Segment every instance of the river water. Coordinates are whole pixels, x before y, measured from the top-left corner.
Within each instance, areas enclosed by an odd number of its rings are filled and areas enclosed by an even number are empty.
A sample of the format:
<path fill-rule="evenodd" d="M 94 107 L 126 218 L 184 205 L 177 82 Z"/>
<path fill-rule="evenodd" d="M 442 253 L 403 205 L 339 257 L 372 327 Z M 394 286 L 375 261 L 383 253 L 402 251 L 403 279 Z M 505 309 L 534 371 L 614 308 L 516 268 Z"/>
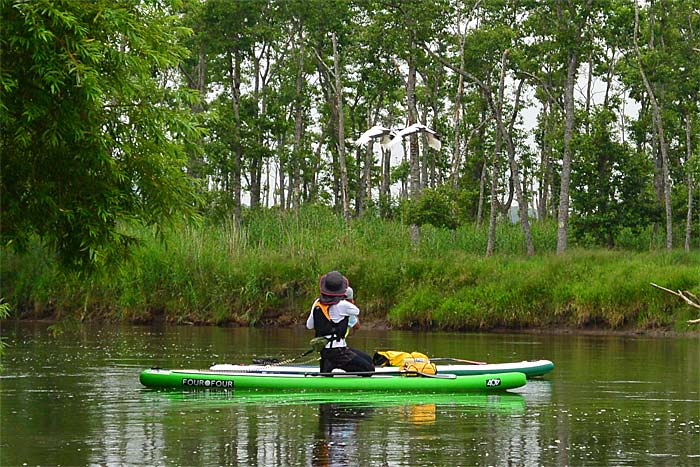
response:
<path fill-rule="evenodd" d="M 434 357 L 454 357 L 495 362 L 548 358 L 556 364 L 553 372 L 541 379 L 530 380 L 525 387 L 502 394 L 440 395 L 363 394 L 252 394 L 198 391 L 155 391 L 142 388 L 137 380 L 140 370 L 153 366 L 168 368 L 206 368 L 212 364 L 250 362 L 253 357 L 294 357 L 306 350 L 310 336 L 304 329 L 262 329 L 199 327 L 88 326 L 70 329 L 55 337 L 43 323 L 3 323 L 2 334 L 8 344 L 0 373 L 0 466 L 168 465 L 309 466 L 487 466 L 640 465 L 700 466 L 700 336 L 666 338 L 554 335 L 436 333 L 362 330 L 350 345 L 369 351 L 376 349 L 417 350 Z"/>

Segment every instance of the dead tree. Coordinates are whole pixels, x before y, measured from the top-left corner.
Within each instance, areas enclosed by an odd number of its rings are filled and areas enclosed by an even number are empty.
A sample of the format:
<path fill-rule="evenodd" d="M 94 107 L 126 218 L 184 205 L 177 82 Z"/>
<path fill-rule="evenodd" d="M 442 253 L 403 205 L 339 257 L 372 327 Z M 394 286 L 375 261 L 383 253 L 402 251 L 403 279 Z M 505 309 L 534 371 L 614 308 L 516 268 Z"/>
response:
<path fill-rule="evenodd" d="M 675 291 L 668 289 L 653 283 L 651 283 L 652 286 L 678 297 L 685 301 L 690 306 L 700 310 L 700 298 L 688 291 L 680 291 L 682 290 Z M 700 318 L 698 319 L 688 320 L 688 324 L 696 324 L 700 323 Z"/>

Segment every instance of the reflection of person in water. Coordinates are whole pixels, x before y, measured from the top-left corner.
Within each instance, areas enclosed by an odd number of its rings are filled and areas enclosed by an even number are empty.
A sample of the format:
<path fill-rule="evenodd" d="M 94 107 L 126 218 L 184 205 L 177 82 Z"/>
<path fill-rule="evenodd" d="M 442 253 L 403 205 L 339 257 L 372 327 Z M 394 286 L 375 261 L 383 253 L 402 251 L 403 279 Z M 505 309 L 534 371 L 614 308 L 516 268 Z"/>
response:
<path fill-rule="evenodd" d="M 334 403 L 319 404 L 319 429 L 316 435 L 313 450 L 312 465 L 322 467 L 361 465 L 360 450 L 363 444 L 357 440 L 357 429 L 361 421 L 374 411 L 369 407 L 357 407 Z"/>

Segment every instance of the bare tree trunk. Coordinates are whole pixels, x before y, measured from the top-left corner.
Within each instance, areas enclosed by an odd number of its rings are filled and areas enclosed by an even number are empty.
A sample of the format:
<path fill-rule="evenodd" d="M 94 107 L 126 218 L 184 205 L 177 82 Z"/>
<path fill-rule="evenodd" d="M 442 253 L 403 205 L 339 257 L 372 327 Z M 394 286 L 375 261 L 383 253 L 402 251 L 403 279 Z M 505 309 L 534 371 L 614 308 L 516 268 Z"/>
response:
<path fill-rule="evenodd" d="M 357 216 L 360 217 L 364 214 L 365 196 L 367 189 L 367 183 L 369 180 L 368 165 L 371 160 L 371 154 L 373 150 L 373 143 L 367 144 L 364 150 L 364 157 L 358 147 L 357 158 L 358 179 L 359 181 L 356 196 L 356 208 Z M 366 111 L 366 128 L 369 128 L 373 126 L 371 109 L 368 103 Z M 364 159 L 364 170 L 358 162 L 363 159 Z"/>
<path fill-rule="evenodd" d="M 435 81 L 432 95 L 433 99 L 431 100 L 432 106 L 432 128 L 437 131 L 438 126 L 439 92 L 439 81 L 437 78 Z M 426 148 L 430 156 L 430 186 L 433 187 L 437 186 L 436 159 L 438 152 L 428 146 Z M 442 172 L 441 170 L 440 180 L 440 184 L 442 184 Z"/>
<path fill-rule="evenodd" d="M 461 137 L 460 133 L 461 113 L 462 107 L 461 102 L 463 94 L 464 82 L 464 78 L 463 74 L 465 65 L 464 49 L 465 43 L 465 35 L 458 30 L 460 43 L 460 73 L 458 73 L 457 91 L 455 96 L 454 135 L 454 145 L 452 163 L 452 184 L 454 189 L 457 189 L 459 181 L 459 171 L 461 151 L 460 145 Z"/>
<path fill-rule="evenodd" d="M 240 102 L 241 70 L 240 65 L 241 59 L 239 51 L 235 50 L 233 53 L 229 52 L 229 59 L 231 87 L 233 99 L 232 99 L 234 115 L 234 145 L 233 152 L 234 156 L 233 163 L 231 191 L 232 191 L 234 207 L 234 219 L 236 224 L 240 225 L 242 216 L 241 207 L 241 178 L 242 150 L 240 130 Z"/>
<path fill-rule="evenodd" d="M 264 185 L 263 192 L 263 196 L 265 209 L 270 207 L 270 190 L 271 182 L 270 184 L 271 172 L 271 161 L 269 157 L 265 162 L 266 168 L 265 173 L 266 177 L 266 181 Z"/>
<path fill-rule="evenodd" d="M 494 151 L 492 156 L 491 171 L 490 209 L 489 226 L 486 255 L 489 257 L 493 255 L 495 246 L 496 235 L 497 205 L 498 168 L 498 160 L 500 155 L 502 140 L 501 132 L 497 127 L 496 129 Z"/>
<path fill-rule="evenodd" d="M 485 181 L 487 170 L 487 165 L 486 161 L 483 162 L 481 173 L 479 187 L 479 196 L 477 212 L 477 229 L 481 228 L 481 225 L 483 214 L 484 195 L 485 187 Z"/>
<path fill-rule="evenodd" d="M 365 208 L 365 195 L 366 193 L 364 164 L 366 163 L 366 156 L 367 152 L 372 151 L 372 144 L 370 143 L 363 148 L 357 147 L 355 150 L 355 158 L 356 162 L 355 166 L 356 172 L 355 176 L 357 181 L 355 193 L 355 216 L 360 217 L 364 214 Z M 353 131 L 353 135 L 358 132 Z"/>
<path fill-rule="evenodd" d="M 488 172 L 488 159 L 484 151 L 480 150 L 475 153 L 480 154 L 483 160 L 481 164 L 481 168 L 479 176 L 479 198 L 477 210 L 477 228 L 481 227 L 483 219 L 485 192 L 485 185 Z M 481 116 L 482 120 L 478 127 L 474 128 L 470 133 L 469 137 L 465 142 L 465 159 L 467 158 L 466 151 L 468 150 L 472 137 L 478 133 L 478 147 L 483 147 L 484 136 L 485 132 L 484 128 L 487 122 L 488 114 L 488 108 L 482 105 Z"/>
<path fill-rule="evenodd" d="M 652 124 L 651 149 L 654 166 L 653 181 L 654 191 L 657 200 L 661 205 L 664 201 L 664 193 L 662 175 L 662 168 L 663 164 L 658 142 L 658 130 L 656 125 Z M 656 246 L 659 229 L 659 223 L 655 216 L 653 224 L 651 239 L 650 249 L 654 249 Z M 646 151 L 646 146 L 642 148 Z M 648 107 L 651 107 L 650 102 Z"/>
<path fill-rule="evenodd" d="M 574 89 L 578 67 L 578 59 L 575 51 L 570 49 L 568 58 L 566 86 L 564 95 L 565 117 L 565 128 L 563 141 L 564 145 L 562 167 L 559 205 L 558 210 L 557 253 L 561 254 L 567 250 L 568 246 L 568 231 L 570 184 L 571 168 L 571 141 L 573 136 L 574 124 Z"/>
<path fill-rule="evenodd" d="M 686 252 L 690 252 L 690 246 L 692 227 L 693 195 L 693 178 L 692 171 L 690 167 L 692 153 L 691 148 L 691 117 L 689 109 L 686 109 L 686 155 L 686 165 L 687 175 L 688 193 L 687 212 L 686 227 L 684 248 Z"/>
<path fill-rule="evenodd" d="M 259 155 L 259 151 L 253 151 L 251 155 L 250 172 L 250 205 L 251 209 L 257 208 L 260 204 L 261 176 L 262 157 Z M 262 58 L 262 53 L 259 57 L 253 53 L 254 69 L 254 88 L 253 93 L 255 105 L 254 108 L 254 113 L 256 120 L 259 116 L 260 92 L 260 75 L 261 69 L 260 62 Z M 256 136 L 258 144 L 262 147 L 263 141 L 263 136 L 262 129 L 258 127 Z"/>
<path fill-rule="evenodd" d="M 425 133 L 421 132 L 420 141 L 422 149 L 420 152 L 421 181 L 420 182 L 421 192 L 424 188 L 429 186 L 428 167 L 429 169 L 429 148 L 427 142 L 427 137 Z M 427 125 L 428 109 L 428 101 L 429 97 L 427 91 L 424 98 L 422 117 L 422 123 Z"/>
<path fill-rule="evenodd" d="M 391 195 L 390 190 L 390 182 L 391 160 L 391 155 L 390 151 L 382 149 L 382 194 L 386 197 L 387 201 L 390 200 Z"/>
<path fill-rule="evenodd" d="M 309 189 L 309 201 L 312 203 L 316 203 L 318 200 L 318 195 L 319 191 L 318 184 L 318 177 L 317 175 L 320 169 L 321 153 L 323 145 L 326 135 L 324 131 L 321 131 L 319 138 L 318 145 L 315 152 L 310 172 L 312 176 L 311 179 L 311 183 Z"/>
<path fill-rule="evenodd" d="M 299 206 L 309 201 L 309 181 L 311 172 L 311 168 L 308 166 L 312 159 L 305 155 L 299 162 L 300 180 L 300 201 Z M 310 139 L 306 138 L 302 138 L 302 154 L 309 154 L 311 149 Z M 306 135 L 306 121 L 302 125 L 302 135 Z"/>
<path fill-rule="evenodd" d="M 621 100 L 620 123 L 620 133 L 622 146 L 626 144 L 625 131 L 626 124 L 625 121 L 625 106 L 626 96 L 624 93 Z"/>
<path fill-rule="evenodd" d="M 364 185 L 364 189 L 363 206 L 366 207 L 367 205 L 372 203 L 372 169 L 374 165 L 374 159 L 373 152 L 371 148 L 367 147 L 365 153 L 365 158 L 362 177 L 365 181 Z"/>
<path fill-rule="evenodd" d="M 512 200 L 513 202 L 515 192 L 514 181 L 512 174 L 508 177 L 508 192 L 507 196 L 501 206 L 502 217 L 509 217 L 509 212 L 512 205 Z M 505 139 L 505 133 L 501 136 Z"/>
<path fill-rule="evenodd" d="M 391 152 L 383 149 L 381 150 L 382 158 L 382 176 L 380 198 L 382 206 L 388 208 L 381 213 L 384 215 L 389 213 L 388 209 L 391 202 L 390 182 L 391 160 Z M 390 129 L 394 125 L 393 116 L 393 110 L 390 110 L 387 124 Z"/>
<path fill-rule="evenodd" d="M 408 176 L 402 177 L 401 182 L 401 188 L 400 197 L 404 200 L 409 198 L 409 188 L 408 188 L 410 180 L 410 173 Z M 409 156 L 405 146 L 404 145 L 404 149 L 402 159 L 402 164 L 404 165 L 409 164 Z"/>
<path fill-rule="evenodd" d="M 475 127 L 471 130 L 468 137 L 464 141 L 464 147 L 465 159 L 467 158 L 466 155 L 468 148 L 473 137 L 478 133 L 480 134 L 480 141 L 484 140 L 483 139 L 483 129 L 487 121 L 488 114 L 485 109 L 482 112 L 482 121 Z M 452 183 L 454 188 L 457 189 L 459 181 L 459 171 L 461 164 L 462 156 L 461 158 L 461 152 L 456 155 L 456 160 L 452 162 L 454 164 L 452 176 Z M 483 164 L 486 165 L 486 160 Z"/>
<path fill-rule="evenodd" d="M 496 120 L 499 128 L 503 135 L 508 152 L 512 184 L 515 188 L 519 211 L 519 219 L 523 232 L 528 256 L 534 256 L 534 246 L 529 221 L 528 204 L 523 192 L 523 187 L 520 180 L 519 168 L 516 159 L 516 150 L 511 136 L 513 127 L 519 111 L 519 102 L 524 80 L 521 80 L 516 91 L 512 117 L 508 128 L 505 127 L 503 120 L 503 110 L 506 61 L 510 50 L 506 50 L 503 54 L 502 59 L 502 64 L 501 77 L 499 85 L 499 100 L 496 106 L 497 111 Z"/>
<path fill-rule="evenodd" d="M 666 145 L 663 123 L 660 109 L 652 87 L 648 80 L 642 64 L 642 60 L 641 53 L 638 46 L 637 36 L 639 25 L 639 6 L 635 0 L 634 46 L 637 55 L 640 73 L 646 90 L 649 95 L 652 106 L 652 114 L 654 123 L 657 130 L 662 158 L 662 179 L 664 194 L 664 200 L 666 216 L 666 247 L 668 250 L 672 249 L 672 210 L 670 192 L 670 185 L 669 164 L 668 149 Z"/>
<path fill-rule="evenodd" d="M 340 74 L 340 69 L 339 58 L 337 48 L 337 38 L 334 32 L 331 36 L 332 41 L 334 62 L 335 86 L 337 101 L 338 129 L 338 152 L 340 169 L 341 187 L 341 192 L 343 213 L 346 220 L 350 220 L 350 215 L 348 189 L 348 178 L 345 154 L 344 117 L 342 93 L 342 86 Z"/>
<path fill-rule="evenodd" d="M 268 107 L 268 97 L 269 79 L 272 73 L 270 63 L 270 48 L 269 45 L 261 55 L 265 57 L 266 66 L 264 71 L 261 75 L 262 86 L 261 93 L 261 111 L 262 115 L 267 115 Z M 270 178 L 271 162 L 269 157 L 267 158 L 261 158 L 261 162 L 259 171 L 258 179 L 262 185 L 263 171 L 263 166 L 265 173 L 265 181 L 262 187 L 262 197 L 261 204 L 264 204 L 265 208 L 269 208 L 270 200 Z M 261 130 L 261 138 L 260 142 L 261 146 L 267 144 L 271 144 L 270 137 L 266 138 L 265 130 Z"/>
<path fill-rule="evenodd" d="M 283 212 L 284 210 L 283 200 L 281 199 L 281 195 L 282 189 L 280 185 L 281 181 L 281 176 L 279 175 L 281 171 L 281 163 L 278 161 L 274 161 L 275 170 L 274 185 L 272 193 L 273 198 L 272 202 L 272 206 L 279 206 Z"/>
<path fill-rule="evenodd" d="M 418 138 L 415 133 L 410 136 L 410 197 L 415 200 L 420 195 L 420 163 L 418 149 Z M 407 86 L 408 127 L 416 122 L 417 114 L 415 99 L 416 71 L 416 66 L 414 60 L 410 58 L 408 64 L 409 69 L 408 73 Z M 413 243 L 416 244 L 420 242 L 420 226 L 412 224 L 410 227 L 410 236 Z"/>
<path fill-rule="evenodd" d="M 362 177 L 361 177 L 364 181 L 362 185 L 363 189 L 363 207 L 372 202 L 372 168 L 374 164 L 374 158 L 372 148 L 368 145 L 365 151 L 365 157 Z"/>
<path fill-rule="evenodd" d="M 284 154 L 284 141 L 285 137 L 284 133 L 280 133 L 278 137 L 278 151 L 279 167 L 278 171 L 279 181 L 279 200 L 280 206 L 283 211 L 287 209 L 287 202 L 285 194 L 286 187 L 285 184 L 285 178 L 286 168 L 284 162 L 285 157 Z"/>
<path fill-rule="evenodd" d="M 586 121 L 585 125 L 586 129 L 586 134 L 589 135 L 590 133 L 590 116 L 592 96 L 593 69 L 593 62 L 592 55 L 589 55 L 588 66 L 587 86 L 586 93 L 586 100 L 585 107 Z"/>
<path fill-rule="evenodd" d="M 615 70 L 617 61 L 616 52 L 613 48 L 609 54 L 607 52 L 606 54 L 611 56 L 610 62 L 607 73 L 606 80 L 606 90 L 604 95 L 603 108 L 609 108 L 609 102 L 610 92 L 612 88 L 613 82 L 613 78 L 615 75 Z M 623 105 L 621 113 L 624 114 L 624 105 Z M 624 138 L 622 142 L 624 145 Z M 624 102 L 624 98 L 622 101 Z"/>
<path fill-rule="evenodd" d="M 325 132 L 331 136 L 331 140 L 338 149 L 338 143 L 337 138 L 339 134 L 338 124 L 339 120 L 338 100 L 334 82 L 334 77 L 335 72 L 328 67 L 321 55 L 322 51 L 320 47 L 316 49 L 317 67 L 319 79 L 329 110 L 330 118 L 326 119 Z M 334 208 L 342 210 L 342 191 L 338 168 L 340 167 L 339 158 L 339 150 L 331 152 L 332 162 L 331 160 L 332 191 L 334 199 Z"/>
<path fill-rule="evenodd" d="M 302 129 L 303 125 L 302 102 L 302 92 L 304 77 L 304 55 L 305 53 L 303 29 L 303 22 L 300 21 L 298 35 L 299 36 L 298 57 L 295 96 L 295 120 L 294 153 L 291 162 L 291 171 L 290 190 L 291 194 L 289 202 L 292 208 L 298 209 L 301 203 L 301 193 L 300 186 L 301 180 L 300 171 L 300 167 L 302 156 Z"/>
<path fill-rule="evenodd" d="M 538 219 L 543 220 L 547 214 L 547 200 L 549 181 L 548 174 L 549 176 L 549 147 L 548 138 L 549 122 L 551 118 L 549 111 L 548 101 L 543 102 L 542 119 L 542 125 L 543 125 L 541 134 L 542 144 L 540 159 L 540 177 L 539 186 L 538 213 Z"/>
<path fill-rule="evenodd" d="M 270 43 L 263 42 L 259 55 L 253 53 L 254 69 L 254 89 L 253 93 L 255 105 L 254 112 L 256 119 L 267 114 L 267 102 L 270 72 Z M 253 209 L 262 205 L 261 197 L 261 193 L 263 186 L 263 169 L 266 164 L 262 155 L 261 151 L 252 151 L 250 158 L 250 207 Z M 264 147 L 266 143 L 265 131 L 263 127 L 258 127 L 256 137 L 257 143 L 260 148 Z M 267 65 L 263 67 L 261 64 L 264 58 Z"/>
<path fill-rule="evenodd" d="M 489 231 L 487 246 L 487 256 L 492 256 L 494 251 L 495 243 L 496 213 L 496 204 L 495 202 L 497 187 L 495 183 L 497 171 L 497 154 L 500 153 L 502 139 L 506 138 L 506 132 L 504 131 L 502 110 L 504 99 L 504 88 L 506 69 L 506 61 L 508 50 L 506 50 L 502 56 L 500 77 L 498 91 L 498 98 L 493 108 L 496 121 L 496 138 L 494 156 L 492 174 L 493 176 L 491 188 L 491 207 Z"/>

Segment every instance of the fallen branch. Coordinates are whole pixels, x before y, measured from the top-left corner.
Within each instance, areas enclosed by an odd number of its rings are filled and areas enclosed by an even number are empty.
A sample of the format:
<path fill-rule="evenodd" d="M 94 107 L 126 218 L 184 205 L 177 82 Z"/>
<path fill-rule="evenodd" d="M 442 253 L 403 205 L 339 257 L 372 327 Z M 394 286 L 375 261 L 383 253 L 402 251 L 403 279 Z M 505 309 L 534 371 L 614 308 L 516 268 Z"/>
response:
<path fill-rule="evenodd" d="M 682 290 L 674 291 L 669 289 L 658 285 L 654 283 L 649 283 L 654 287 L 655 287 L 680 298 L 686 302 L 689 305 L 695 308 L 700 309 L 700 300 L 697 296 L 692 293 L 688 291 L 680 291 Z M 696 324 L 700 323 L 700 319 L 694 319 L 686 321 L 690 324 Z"/>

